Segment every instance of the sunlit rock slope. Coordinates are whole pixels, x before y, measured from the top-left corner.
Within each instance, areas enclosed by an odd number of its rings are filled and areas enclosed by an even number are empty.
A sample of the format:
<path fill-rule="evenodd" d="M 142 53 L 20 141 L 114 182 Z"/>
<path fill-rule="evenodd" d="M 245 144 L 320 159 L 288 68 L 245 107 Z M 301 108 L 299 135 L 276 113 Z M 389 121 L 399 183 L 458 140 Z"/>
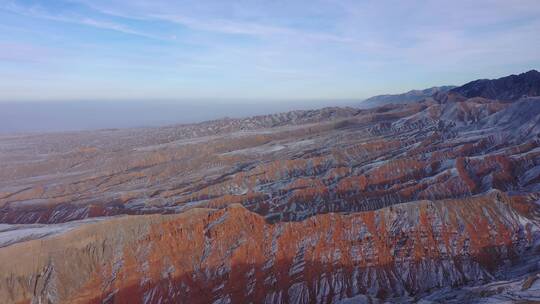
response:
<path fill-rule="evenodd" d="M 412 302 L 416 301 L 447 302 L 473 297 L 479 301 L 538 300 L 536 277 L 539 269 L 540 163 L 540 97 L 536 97 L 536 70 L 503 80 L 474 82 L 412 103 L 391 105 L 365 110 L 350 108 L 329 108 L 157 128 L 126 129 L 65 133 L 2 135 L 0 141 L 0 299 L 7 303 L 350 303 L 365 301 Z"/>

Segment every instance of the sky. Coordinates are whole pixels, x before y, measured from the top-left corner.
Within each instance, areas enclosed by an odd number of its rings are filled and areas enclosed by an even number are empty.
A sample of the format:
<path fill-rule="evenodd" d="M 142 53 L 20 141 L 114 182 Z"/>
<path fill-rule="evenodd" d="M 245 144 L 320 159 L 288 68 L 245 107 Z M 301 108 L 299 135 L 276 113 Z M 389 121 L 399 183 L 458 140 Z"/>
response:
<path fill-rule="evenodd" d="M 493 78 L 540 68 L 540 0 L 379 1 L 343 0 L 238 0 L 222 1 L 187 0 L 183 1 L 101 0 L 40 1 L 0 0 L 0 101 L 16 102 L 33 101 L 120 100 L 212 100 L 223 102 L 245 100 L 295 100 L 360 99 L 383 93 L 394 93 L 440 85 L 459 85 L 478 78 Z"/>

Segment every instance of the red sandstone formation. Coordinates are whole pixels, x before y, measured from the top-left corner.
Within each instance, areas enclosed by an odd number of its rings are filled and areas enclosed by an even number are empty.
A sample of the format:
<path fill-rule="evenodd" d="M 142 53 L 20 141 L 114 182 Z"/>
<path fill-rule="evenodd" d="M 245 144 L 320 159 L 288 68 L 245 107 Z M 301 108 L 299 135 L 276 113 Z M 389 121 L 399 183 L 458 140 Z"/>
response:
<path fill-rule="evenodd" d="M 19 243 L 0 249 L 0 259 L 4 261 L 16 256 L 18 263 L 1 263 L 0 268 L 0 297 L 12 303 L 29 303 L 33 301 L 60 303 L 250 303 L 330 303 L 360 294 L 381 298 L 410 297 L 420 296 L 434 288 L 491 280 L 500 264 L 517 262 L 520 256 L 532 248 L 539 235 L 539 222 L 532 212 L 516 206 L 527 205 L 527 200 L 513 199 L 496 190 L 488 194 L 462 200 L 422 201 L 348 215 L 332 214 L 318 215 L 300 222 L 268 223 L 260 216 L 235 203 L 221 210 L 195 209 L 179 215 L 123 217 L 84 226 L 52 238 Z"/>
<path fill-rule="evenodd" d="M 472 294 L 457 286 L 475 285 L 474 290 L 494 290 L 489 282 L 503 280 L 506 295 L 534 299 L 534 272 L 539 271 L 540 129 L 540 98 L 493 100 L 474 96 L 467 98 L 452 90 L 418 102 L 369 109 L 333 108 L 156 128 L 7 136 L 0 138 L 0 303 L 336 303 L 346 299 L 414 301 L 424 297 L 445 302 Z M 524 290 L 512 292 L 519 284 L 510 282 L 522 282 Z M 440 287 L 456 287 L 444 294 Z"/>

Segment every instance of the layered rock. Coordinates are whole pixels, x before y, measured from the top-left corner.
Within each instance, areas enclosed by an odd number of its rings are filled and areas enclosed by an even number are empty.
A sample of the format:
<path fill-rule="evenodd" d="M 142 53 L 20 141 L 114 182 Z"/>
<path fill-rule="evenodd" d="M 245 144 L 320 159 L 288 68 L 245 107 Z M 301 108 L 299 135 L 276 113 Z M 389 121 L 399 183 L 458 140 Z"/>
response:
<path fill-rule="evenodd" d="M 158 128 L 1 136 L 0 144 L 0 302 L 15 303 L 329 303 L 364 301 L 452 301 L 522 295 L 534 300 L 534 275 L 538 269 L 540 177 L 540 97 L 513 98 L 522 92 L 522 85 L 506 95 L 498 91 L 495 99 L 466 87 L 453 90 L 414 103 L 388 105 L 368 110 L 330 108 Z M 491 283 L 507 286 L 494 293 Z M 518 293 L 517 286 L 529 286 Z"/>
<path fill-rule="evenodd" d="M 0 139 L 4 143 L 0 174 L 0 223 L 56 223 L 91 217 L 123 214 L 176 213 L 195 207 L 224 207 L 232 203 L 239 203 L 271 220 L 301 220 L 315 214 L 340 211 L 348 212 L 372 210 L 399 203 L 425 199 L 461 198 L 495 189 L 503 191 L 539 192 L 540 139 L 540 101 L 535 97 L 512 103 L 504 103 L 478 98 L 462 102 L 441 104 L 430 102 L 392 106 L 345 114 L 351 117 L 333 119 L 323 115 L 309 115 L 323 120 L 318 123 L 305 123 L 302 119 L 297 124 L 232 132 L 214 136 L 180 139 L 173 135 L 186 127 L 141 130 L 139 136 L 125 131 L 103 131 L 103 133 L 51 134 L 38 137 L 23 136 Z M 25 144 L 32 143 L 41 148 L 41 140 L 46 140 L 50 152 L 30 150 Z M 87 147 L 91 142 L 99 146 Z"/>
<path fill-rule="evenodd" d="M 0 263 L 0 297 L 10 303 L 164 303 L 332 303 L 361 294 L 384 299 L 399 297 L 416 298 L 436 288 L 489 281 L 505 275 L 500 271 L 518 263 L 528 254 L 538 254 L 539 229 L 538 206 L 530 203 L 530 198 L 509 197 L 496 190 L 487 194 L 462 200 L 422 201 L 348 215 L 338 214 L 319 215 L 300 222 L 268 223 L 260 216 L 237 204 L 219 210 L 195 209 L 179 215 L 160 216 L 156 215 L 123 217 L 94 224 L 88 224 L 66 233 L 49 238 L 19 243 L 0 249 L 0 260 L 5 261 L 17 256 L 17 263 Z"/>

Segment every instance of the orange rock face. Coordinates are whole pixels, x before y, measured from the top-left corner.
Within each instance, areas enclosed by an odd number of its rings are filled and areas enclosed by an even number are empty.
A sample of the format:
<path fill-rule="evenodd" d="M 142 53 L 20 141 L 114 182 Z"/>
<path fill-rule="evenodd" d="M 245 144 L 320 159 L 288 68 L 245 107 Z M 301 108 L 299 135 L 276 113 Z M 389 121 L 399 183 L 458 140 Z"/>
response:
<path fill-rule="evenodd" d="M 540 190 L 540 99 L 534 98 L 505 102 L 449 94 L 406 105 L 391 105 L 369 110 L 331 108 L 311 111 L 300 111 L 242 119 L 231 119 L 161 128 L 11 136 L 0 137 L 0 300 L 9 303 L 208 303 L 334 303 L 360 294 L 379 299 L 414 299 L 438 288 L 484 283 L 539 266 L 521 265 L 538 254 L 538 225 Z"/>
<path fill-rule="evenodd" d="M 429 102 L 399 106 L 387 106 L 373 110 L 331 109 L 291 114 L 275 118 L 271 116 L 238 120 L 215 121 L 196 125 L 140 130 L 136 135 L 127 130 L 74 134 L 51 134 L 38 137 L 24 136 L 3 139 L 8 150 L 0 154 L 0 221 L 6 223 L 57 223 L 90 217 L 124 214 L 175 213 L 195 207 L 224 207 L 233 203 L 239 203 L 273 221 L 303 219 L 315 214 L 340 211 L 350 212 L 376 209 L 394 204 L 418 200 L 466 197 L 493 189 L 504 191 L 537 192 L 539 147 L 540 143 L 531 132 L 517 134 L 504 125 L 498 128 L 487 125 L 493 117 L 513 110 L 514 105 L 473 98 L 459 103 L 440 104 Z M 43 151 L 27 149 L 27 145 L 42 147 Z M 269 128 L 267 121 L 273 120 L 275 126 Z M 519 181 L 525 175 L 527 180 Z"/>
<path fill-rule="evenodd" d="M 212 303 L 216 302 L 249 303 L 327 303 L 359 294 L 367 294 L 383 298 L 420 294 L 434 288 L 488 280 L 501 263 L 514 261 L 533 246 L 533 239 L 538 237 L 538 219 L 513 207 L 517 202 L 499 192 L 493 192 L 485 195 L 461 200 L 425 201 L 348 215 L 330 214 L 314 216 L 304 221 L 272 224 L 238 204 L 219 210 L 194 209 L 181 215 L 123 217 L 81 227 L 56 237 L 17 244 L 0 249 L 1 260 L 16 256 L 18 263 L 2 263 L 0 267 L 0 297 L 14 303 L 36 301 L 60 303 Z"/>

